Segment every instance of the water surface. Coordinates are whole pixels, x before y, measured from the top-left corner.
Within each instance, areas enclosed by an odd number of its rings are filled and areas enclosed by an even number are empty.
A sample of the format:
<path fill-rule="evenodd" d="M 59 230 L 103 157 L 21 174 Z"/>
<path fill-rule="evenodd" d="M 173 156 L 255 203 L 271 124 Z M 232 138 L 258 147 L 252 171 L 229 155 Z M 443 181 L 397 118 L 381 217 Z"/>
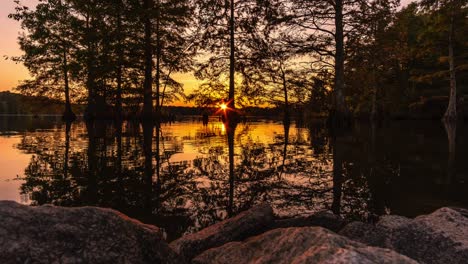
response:
<path fill-rule="evenodd" d="M 468 158 L 467 125 L 447 126 L 439 122 L 393 122 L 378 124 L 356 124 L 350 132 L 331 134 L 322 121 L 286 126 L 280 122 L 268 120 L 255 120 L 240 124 L 234 128 L 225 127 L 217 118 L 204 125 L 196 117 L 158 127 L 130 122 L 116 125 L 111 122 L 64 124 L 57 118 L 0 117 L 0 200 L 13 200 L 30 205 L 51 204 L 66 206 L 92 205 L 115 208 L 142 221 L 165 228 L 170 240 L 226 218 L 261 202 L 270 202 L 277 215 L 284 216 L 307 214 L 325 209 L 330 210 L 350 220 L 375 221 L 380 215 L 393 213 L 411 217 L 432 211 L 443 206 L 455 206 L 468 207 Z"/>

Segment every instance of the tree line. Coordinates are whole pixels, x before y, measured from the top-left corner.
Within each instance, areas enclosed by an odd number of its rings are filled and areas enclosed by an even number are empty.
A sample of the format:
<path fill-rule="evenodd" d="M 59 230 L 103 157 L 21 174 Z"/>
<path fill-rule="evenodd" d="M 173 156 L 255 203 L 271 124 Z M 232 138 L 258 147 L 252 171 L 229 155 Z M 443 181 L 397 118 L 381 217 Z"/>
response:
<path fill-rule="evenodd" d="M 465 83 L 468 77 L 467 0 L 422 0 L 400 9 L 400 0 L 229 0 L 111 0 L 41 0 L 35 8 L 29 8 L 16 1 L 17 5 L 10 18 L 20 21 L 24 32 L 19 35 L 19 43 L 23 54 L 12 59 L 25 64 L 33 78 L 16 87 L 24 94 L 54 97 L 65 101 L 64 118 L 75 119 L 71 104 L 76 101 L 86 104 L 85 117 L 89 119 L 140 117 L 144 119 L 160 119 L 162 107 L 174 101 L 190 101 L 200 106 L 212 106 L 224 101 L 230 109 L 256 105 L 275 105 L 284 109 L 285 118 L 298 108 L 331 115 L 333 121 L 341 123 L 357 115 L 366 115 L 373 119 L 406 111 L 425 98 L 444 95 L 447 101 L 444 119 L 455 120 L 466 88 L 462 85 L 457 89 L 457 83 Z M 189 93 L 185 92 L 181 83 L 174 77 L 174 73 L 193 73 L 200 83 L 199 87 Z"/>

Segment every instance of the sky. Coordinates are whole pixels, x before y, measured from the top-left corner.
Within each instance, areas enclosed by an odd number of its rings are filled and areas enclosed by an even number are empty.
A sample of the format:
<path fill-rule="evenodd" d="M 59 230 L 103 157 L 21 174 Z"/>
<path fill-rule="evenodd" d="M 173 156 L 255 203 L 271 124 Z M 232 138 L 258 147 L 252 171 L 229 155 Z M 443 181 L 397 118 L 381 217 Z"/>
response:
<path fill-rule="evenodd" d="M 29 79 L 29 74 L 25 67 L 10 60 L 5 59 L 6 57 L 17 56 L 21 54 L 21 52 L 17 43 L 17 37 L 21 30 L 19 22 L 13 20 L 8 18 L 8 14 L 14 12 L 14 6 L 15 8 L 14 0 L 0 0 L 0 91 L 12 90 L 22 80 Z M 183 83 L 185 88 L 194 88 L 196 82 L 190 74 L 179 74 L 174 77 Z M 39 1 L 37 0 L 21 0 L 22 4 L 33 6 Z M 406 5 L 413 0 L 401 0 L 402 5 Z"/>

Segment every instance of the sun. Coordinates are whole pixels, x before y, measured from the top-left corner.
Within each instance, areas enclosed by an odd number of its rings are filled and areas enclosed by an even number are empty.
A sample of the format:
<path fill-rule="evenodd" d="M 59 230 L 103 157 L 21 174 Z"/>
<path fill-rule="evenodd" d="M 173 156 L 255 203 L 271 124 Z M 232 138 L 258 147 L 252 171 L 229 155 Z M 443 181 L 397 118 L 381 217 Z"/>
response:
<path fill-rule="evenodd" d="M 220 105 L 220 107 L 222 110 L 226 110 L 228 108 L 226 104 L 225 105 L 224 103 Z"/>

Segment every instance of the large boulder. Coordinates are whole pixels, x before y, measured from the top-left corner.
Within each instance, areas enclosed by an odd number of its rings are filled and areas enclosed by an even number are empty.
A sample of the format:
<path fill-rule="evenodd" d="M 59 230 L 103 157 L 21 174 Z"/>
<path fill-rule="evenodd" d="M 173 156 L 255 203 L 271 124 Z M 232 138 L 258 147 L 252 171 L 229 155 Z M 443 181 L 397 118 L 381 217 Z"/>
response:
<path fill-rule="evenodd" d="M 417 262 L 405 256 L 400 255 L 392 250 L 372 247 L 353 241 L 320 227 L 298 227 L 296 228 L 282 228 L 272 230 L 255 237 L 250 238 L 243 242 L 231 242 L 220 247 L 208 250 L 193 259 L 193 263 L 198 264 L 246 264 L 253 263 L 257 264 L 268 263 L 283 264 L 293 263 L 297 264 L 304 263 L 364 263 L 417 263 Z"/>
<path fill-rule="evenodd" d="M 468 219 L 465 215 L 466 211 L 447 208 L 442 208 L 430 214 L 421 216 L 414 219 L 410 219 L 397 216 L 384 216 L 375 226 L 358 222 L 352 223 L 343 228 L 339 233 L 355 240 L 373 246 L 389 248 L 414 259 L 426 263 L 468 263 Z"/>
<path fill-rule="evenodd" d="M 274 222 L 273 228 L 280 228 L 297 227 L 316 226 L 323 227 L 332 231 L 337 232 L 343 227 L 345 222 L 340 216 L 336 215 L 329 211 L 321 211 L 308 216 L 302 216 L 298 217 L 290 218 L 279 219 Z"/>
<path fill-rule="evenodd" d="M 393 248 L 392 241 L 392 234 L 396 229 L 405 225 L 409 223 L 411 219 L 405 217 L 393 215 L 389 215 L 381 218 L 381 220 L 375 225 L 367 223 L 359 222 L 353 222 L 345 226 L 339 233 L 356 241 L 358 241 L 366 244 L 372 246 L 388 248 Z"/>
<path fill-rule="evenodd" d="M 196 233 L 190 234 L 183 237 L 172 242 L 170 245 L 177 253 L 183 256 L 186 260 L 190 260 L 195 256 L 208 249 L 219 246 L 232 241 L 239 241 L 262 232 L 271 227 L 274 220 L 273 210 L 269 204 L 261 204 L 241 213 L 236 216 L 206 228 Z"/>
<path fill-rule="evenodd" d="M 183 263 L 179 256 L 174 252 L 162 238 L 160 230 L 153 226 L 143 224 L 124 215 L 114 210 L 91 207 L 68 208 L 49 206 L 31 207 L 8 201 L 0 201 L 0 263 L 136 263 Z"/>

